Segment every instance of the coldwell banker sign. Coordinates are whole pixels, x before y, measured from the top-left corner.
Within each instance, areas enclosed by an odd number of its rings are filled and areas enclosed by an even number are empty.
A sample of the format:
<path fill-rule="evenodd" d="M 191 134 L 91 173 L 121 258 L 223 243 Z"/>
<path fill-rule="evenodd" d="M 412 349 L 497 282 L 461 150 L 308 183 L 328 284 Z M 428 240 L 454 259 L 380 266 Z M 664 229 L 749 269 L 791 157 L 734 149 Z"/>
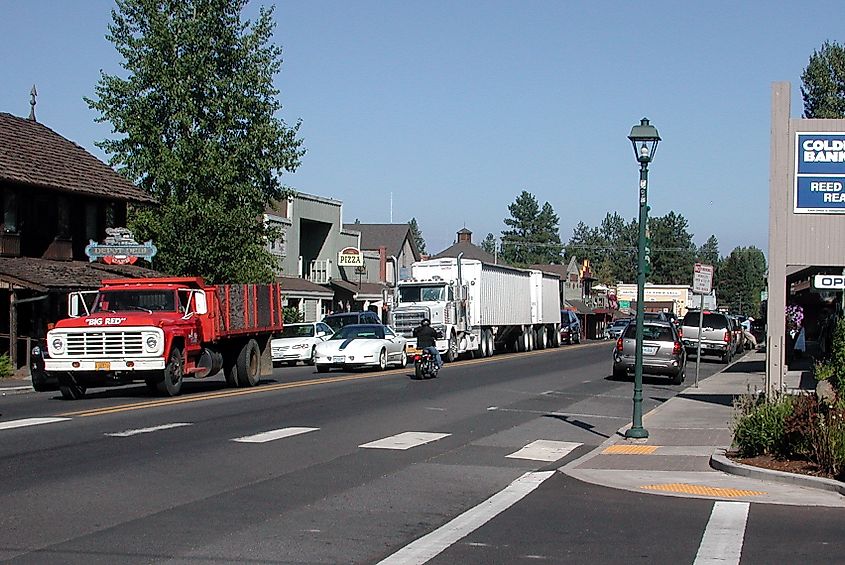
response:
<path fill-rule="evenodd" d="M 796 133 L 796 163 L 794 213 L 845 213 L 845 133 L 803 133 Z"/>

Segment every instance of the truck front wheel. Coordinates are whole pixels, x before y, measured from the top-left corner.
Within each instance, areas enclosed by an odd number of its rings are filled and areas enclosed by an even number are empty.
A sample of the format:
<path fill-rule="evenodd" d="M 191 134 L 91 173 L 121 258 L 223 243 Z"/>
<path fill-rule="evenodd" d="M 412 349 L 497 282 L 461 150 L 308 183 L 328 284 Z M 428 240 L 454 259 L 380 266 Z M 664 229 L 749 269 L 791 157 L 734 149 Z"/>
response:
<path fill-rule="evenodd" d="M 163 377 L 157 384 L 158 393 L 168 396 L 176 396 L 180 394 L 183 381 L 184 371 L 184 362 L 182 352 L 179 347 L 172 347 L 164 372 Z"/>
<path fill-rule="evenodd" d="M 458 357 L 458 347 L 457 340 L 454 334 L 452 334 L 449 339 L 448 346 L 446 354 L 446 361 L 450 363 L 456 361 Z"/>
<path fill-rule="evenodd" d="M 260 378 L 260 353 L 258 345 L 254 339 L 250 339 L 242 348 L 236 362 L 238 387 L 251 387 L 256 385 Z"/>

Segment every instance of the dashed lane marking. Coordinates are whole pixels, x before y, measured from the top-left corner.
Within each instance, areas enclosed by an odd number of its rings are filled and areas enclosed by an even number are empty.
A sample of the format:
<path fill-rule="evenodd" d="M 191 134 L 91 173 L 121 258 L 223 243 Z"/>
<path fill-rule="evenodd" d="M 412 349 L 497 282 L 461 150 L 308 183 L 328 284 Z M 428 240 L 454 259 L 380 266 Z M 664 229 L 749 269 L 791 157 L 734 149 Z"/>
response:
<path fill-rule="evenodd" d="M 303 427 L 289 427 L 281 429 L 272 430 L 248 436 L 233 439 L 232 441 L 242 443 L 263 443 L 319 430 L 319 428 Z"/>
<path fill-rule="evenodd" d="M 647 455 L 652 454 L 657 450 L 659 446 L 639 445 L 632 445 L 616 444 L 608 447 L 601 453 L 611 455 L 615 454 L 634 455 Z"/>
<path fill-rule="evenodd" d="M 13 420 L 5 422 L 0 422 L 0 430 L 11 429 L 33 426 L 58 422 L 69 420 L 71 418 L 63 417 L 44 417 L 42 418 L 28 418 L 17 420 Z"/>
<path fill-rule="evenodd" d="M 399 434 L 371 442 L 359 445 L 360 448 L 402 450 L 406 450 L 420 445 L 438 440 L 451 435 L 447 433 L 413 432 L 404 432 Z"/>
<path fill-rule="evenodd" d="M 667 484 L 657 484 L 641 486 L 642 489 L 706 496 L 732 498 L 750 496 L 758 496 L 767 494 L 766 492 L 731 488 L 713 487 L 702 485 L 678 483 L 671 483 Z"/>
<path fill-rule="evenodd" d="M 191 423 L 170 423 L 157 426 L 138 429 L 132 429 L 121 432 L 111 433 L 104 434 L 111 437 L 129 437 L 142 434 L 182 427 L 194 425 Z"/>
<path fill-rule="evenodd" d="M 537 440 L 530 443 L 521 449 L 506 456 L 507 458 L 524 459 L 551 462 L 556 461 L 564 457 L 583 443 L 546 440 Z"/>

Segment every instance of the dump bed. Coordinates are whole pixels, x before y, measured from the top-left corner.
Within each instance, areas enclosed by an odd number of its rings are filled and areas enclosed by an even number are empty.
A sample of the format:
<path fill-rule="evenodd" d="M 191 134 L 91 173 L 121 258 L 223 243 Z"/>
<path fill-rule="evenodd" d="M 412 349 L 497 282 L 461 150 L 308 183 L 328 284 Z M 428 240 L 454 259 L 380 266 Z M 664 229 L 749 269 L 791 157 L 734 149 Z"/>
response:
<path fill-rule="evenodd" d="M 283 330 L 283 311 L 281 285 L 277 283 L 269 284 L 249 284 L 218 285 L 205 289 L 209 302 L 209 314 L 215 318 L 215 331 L 217 339 L 232 336 L 248 334 L 274 333 Z"/>

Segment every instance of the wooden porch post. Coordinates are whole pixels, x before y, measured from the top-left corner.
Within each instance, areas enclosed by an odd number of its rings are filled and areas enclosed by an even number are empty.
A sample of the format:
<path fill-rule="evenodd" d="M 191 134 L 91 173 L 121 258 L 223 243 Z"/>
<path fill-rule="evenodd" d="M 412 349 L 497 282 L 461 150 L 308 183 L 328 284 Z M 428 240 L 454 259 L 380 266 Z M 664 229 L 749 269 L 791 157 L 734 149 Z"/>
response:
<path fill-rule="evenodd" d="M 10 288 L 9 303 L 9 338 L 10 342 L 9 351 L 9 356 L 12 366 L 15 370 L 18 368 L 17 359 L 17 318 L 16 295 L 14 288 Z"/>

